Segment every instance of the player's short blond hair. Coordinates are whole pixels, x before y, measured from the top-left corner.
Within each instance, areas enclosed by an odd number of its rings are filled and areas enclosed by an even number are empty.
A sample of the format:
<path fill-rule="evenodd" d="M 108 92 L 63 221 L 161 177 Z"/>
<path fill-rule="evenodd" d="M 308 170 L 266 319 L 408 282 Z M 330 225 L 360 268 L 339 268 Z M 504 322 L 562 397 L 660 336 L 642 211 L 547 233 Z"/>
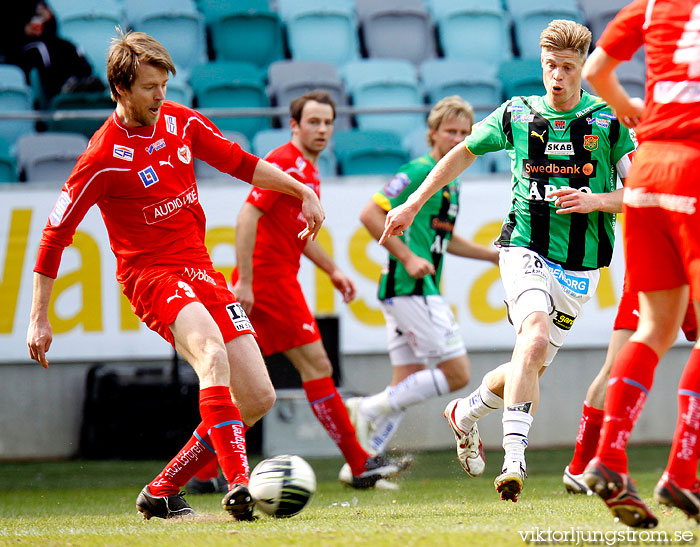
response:
<path fill-rule="evenodd" d="M 474 114 L 472 106 L 458 95 L 454 95 L 443 98 L 435 105 L 430 112 L 427 120 L 428 126 L 428 130 L 426 134 L 427 144 L 432 147 L 434 143 L 431 134 L 431 130 L 436 132 L 439 127 L 446 119 L 459 118 L 461 117 L 467 119 L 472 126 L 474 122 Z"/>
<path fill-rule="evenodd" d="M 583 61 L 586 59 L 590 47 L 592 36 L 590 30 L 586 27 L 574 21 L 558 19 L 551 21 L 547 27 L 542 31 L 540 38 L 540 47 L 545 50 L 573 50 L 577 52 Z"/>
<path fill-rule="evenodd" d="M 125 33 L 117 26 L 118 37 L 113 38 L 108 52 L 107 75 L 112 99 L 116 102 L 119 96 L 116 86 L 120 85 L 129 90 L 136 78 L 137 70 L 141 63 L 146 63 L 163 69 L 174 75 L 176 71 L 174 64 L 166 48 L 154 38 L 142 32 L 129 32 Z"/>

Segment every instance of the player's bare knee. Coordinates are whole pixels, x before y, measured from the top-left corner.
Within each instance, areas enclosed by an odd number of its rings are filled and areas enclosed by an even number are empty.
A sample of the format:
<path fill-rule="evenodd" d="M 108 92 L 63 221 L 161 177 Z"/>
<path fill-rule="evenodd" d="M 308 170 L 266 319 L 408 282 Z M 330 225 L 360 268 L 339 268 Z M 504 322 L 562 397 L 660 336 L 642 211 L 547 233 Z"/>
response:
<path fill-rule="evenodd" d="M 469 366 L 467 360 L 460 359 L 452 362 L 444 363 L 438 366 L 445 376 L 451 392 L 455 391 L 464 387 L 469 383 L 470 379 Z"/>
<path fill-rule="evenodd" d="M 195 358 L 196 360 L 194 367 L 199 377 L 201 384 L 214 385 L 228 385 L 230 374 L 227 353 L 225 347 L 216 341 L 211 340 L 203 342 Z"/>

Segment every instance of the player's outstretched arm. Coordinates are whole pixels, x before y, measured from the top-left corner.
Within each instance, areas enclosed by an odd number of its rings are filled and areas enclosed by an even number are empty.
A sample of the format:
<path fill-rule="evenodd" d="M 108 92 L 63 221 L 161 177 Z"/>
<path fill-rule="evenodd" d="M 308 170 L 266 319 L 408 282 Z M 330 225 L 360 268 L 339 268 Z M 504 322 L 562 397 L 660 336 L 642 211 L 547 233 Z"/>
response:
<path fill-rule="evenodd" d="M 391 238 L 382 243 L 389 253 L 402 263 L 408 274 L 413 277 L 419 279 L 429 275 L 435 275 L 435 270 L 434 265 L 430 261 L 418 256 L 401 240 L 397 238 Z M 372 236 L 378 241 L 382 235 L 387 214 L 374 200 L 370 200 L 365 207 L 360 215 L 360 219 Z"/>
<path fill-rule="evenodd" d="M 35 272 L 33 280 L 33 293 L 30 317 L 27 335 L 27 343 L 29 350 L 30 357 L 40 363 L 44 368 L 48 368 L 49 364 L 46 354 L 50 347 L 52 340 L 52 329 L 48 317 L 48 307 L 54 283 L 54 279 L 39 273 Z"/>
<path fill-rule="evenodd" d="M 619 120 L 628 127 L 633 128 L 638 124 L 643 110 L 644 102 L 639 98 L 630 98 L 620 83 L 614 71 L 616 67 L 621 61 L 611 56 L 601 47 L 597 47 L 589 57 L 584 66 L 582 75 L 591 85 L 597 94 L 613 108 Z"/>
<path fill-rule="evenodd" d="M 454 255 L 462 257 L 488 261 L 498 265 L 499 263 L 499 255 L 498 250 L 492 247 L 488 247 L 462 237 L 457 234 L 453 233 L 449 241 L 447 248 L 447 252 Z"/>
<path fill-rule="evenodd" d="M 610 213 L 618 213 L 622 211 L 623 188 L 611 192 L 597 193 L 584 192 L 580 190 L 572 188 L 560 188 L 548 194 L 548 197 L 556 197 L 555 205 L 560 208 L 555 213 L 560 214 L 583 213 L 589 213 L 593 211 L 598 211 Z"/>
<path fill-rule="evenodd" d="M 313 190 L 264 160 L 260 160 L 256 166 L 251 183 L 255 186 L 281 192 L 302 199 L 302 211 L 307 223 L 307 227 L 297 235 L 300 239 L 315 238 L 325 218 L 325 214 L 318 197 Z"/>
<path fill-rule="evenodd" d="M 439 161 L 416 191 L 407 199 L 405 203 L 391 210 L 387 215 L 384 231 L 379 239 L 379 243 L 383 245 L 390 237 L 403 234 L 404 230 L 411 224 L 417 213 L 432 195 L 457 177 L 467 168 L 471 165 L 476 158 L 466 147 L 463 143 L 459 143 Z"/>
<path fill-rule="evenodd" d="M 356 295 L 356 288 L 354 283 L 337 265 L 321 246 L 317 241 L 308 240 L 303 252 L 314 264 L 328 274 L 330 279 L 334 286 L 342 295 L 345 303 L 352 301 Z"/>

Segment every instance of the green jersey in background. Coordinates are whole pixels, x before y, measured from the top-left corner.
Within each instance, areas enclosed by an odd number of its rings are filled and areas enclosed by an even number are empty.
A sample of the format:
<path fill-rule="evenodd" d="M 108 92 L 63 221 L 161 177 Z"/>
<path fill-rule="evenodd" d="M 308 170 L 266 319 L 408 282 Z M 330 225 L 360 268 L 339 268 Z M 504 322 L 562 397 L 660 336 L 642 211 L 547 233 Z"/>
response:
<path fill-rule="evenodd" d="M 452 234 L 459 204 L 459 184 L 455 179 L 430 198 L 417 214 L 412 224 L 400 238 L 415 254 L 432 262 L 435 268 L 435 275 L 419 279 L 411 277 L 400 262 L 393 256 L 389 254 L 388 267 L 383 270 L 379 286 L 378 296 L 381 301 L 395 296 L 416 295 L 438 295 L 443 257 Z M 387 212 L 393 208 L 404 203 L 409 196 L 419 187 L 436 163 L 430 155 L 426 154 L 402 166 L 394 177 L 386 184 L 382 190 L 373 196 L 374 201 Z"/>

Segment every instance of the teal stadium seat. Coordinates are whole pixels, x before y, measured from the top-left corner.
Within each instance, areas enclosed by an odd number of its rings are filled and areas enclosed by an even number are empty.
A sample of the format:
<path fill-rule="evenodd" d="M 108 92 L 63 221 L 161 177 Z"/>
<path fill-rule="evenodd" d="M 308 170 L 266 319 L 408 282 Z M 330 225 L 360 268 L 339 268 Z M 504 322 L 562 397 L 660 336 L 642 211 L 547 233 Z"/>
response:
<path fill-rule="evenodd" d="M 600 37 L 603 31 L 607 25 L 624 6 L 629 3 L 628 0 L 584 0 L 580 6 L 588 27 L 591 31 L 593 36 L 594 45 Z"/>
<path fill-rule="evenodd" d="M 134 30 L 145 32 L 160 41 L 169 52 L 175 65 L 186 72 L 190 71 L 193 66 L 206 62 L 207 58 L 206 49 L 206 40 L 203 16 L 197 10 L 192 0 L 169 0 L 165 2 L 161 0 L 123 0 L 126 20 Z"/>
<path fill-rule="evenodd" d="M 249 62 L 264 68 L 271 63 L 284 57 L 282 23 L 277 13 L 271 10 L 267 0 L 237 0 L 233 3 L 229 0 L 201 0 L 200 5 L 210 32 L 211 40 L 216 59 L 220 61 L 238 61 Z"/>
<path fill-rule="evenodd" d="M 401 138 L 402 146 L 411 159 L 419 157 L 429 152 L 430 148 L 427 142 L 427 124 L 415 128 L 404 136 Z"/>
<path fill-rule="evenodd" d="M 500 2 L 485 2 L 481 0 L 427 0 L 427 4 L 437 25 L 439 41 L 445 57 L 469 60 L 477 59 L 496 64 L 513 57 L 508 16 L 502 8 Z"/>
<path fill-rule="evenodd" d="M 545 90 L 542 78 L 542 69 L 540 59 L 514 59 L 502 64 L 499 69 L 499 76 L 503 85 L 504 93 L 507 99 L 516 96 L 545 95 Z"/>
<path fill-rule="evenodd" d="M 432 21 L 429 13 L 419 0 L 355 0 L 365 50 L 370 58 L 404 59 L 416 64 L 436 56 L 436 47 Z"/>
<path fill-rule="evenodd" d="M 193 106 L 193 92 L 188 82 L 188 76 L 184 74 L 176 67 L 177 72 L 175 76 L 171 76 L 168 82 L 166 98 L 172 101 L 188 106 Z"/>
<path fill-rule="evenodd" d="M 23 70 L 14 65 L 0 65 L 0 111 L 29 112 L 33 110 L 33 102 L 30 88 L 27 84 Z M 33 121 L 20 119 L 0 119 L 0 140 L 12 145 L 19 136 L 33 131 Z"/>
<path fill-rule="evenodd" d="M 502 86 L 497 74 L 497 67 L 489 63 L 478 60 L 471 61 L 445 58 L 426 61 L 419 66 L 420 77 L 431 104 L 435 104 L 442 98 L 452 95 L 458 95 L 470 103 L 476 113 L 487 114 L 502 103 Z"/>
<path fill-rule="evenodd" d="M 109 96 L 109 92 L 76 92 L 58 95 L 50 100 L 49 109 L 60 115 L 60 110 L 96 110 L 95 117 L 91 119 L 80 119 L 60 118 L 49 120 L 48 125 L 49 131 L 59 132 L 80 133 L 89 139 L 99 129 L 106 119 L 114 110 L 115 104 Z"/>
<path fill-rule="evenodd" d="M 646 72 L 646 66 L 635 57 L 628 62 L 624 62 L 617 66 L 615 71 L 619 81 L 630 97 L 645 98 Z"/>
<path fill-rule="evenodd" d="M 6 142 L 0 139 L 0 184 L 5 183 L 10 183 L 18 181 L 15 159 L 10 150 L 10 145 Z"/>
<path fill-rule="evenodd" d="M 354 105 L 360 107 L 424 106 L 422 92 L 419 85 L 415 67 L 408 60 L 366 59 L 348 63 L 342 68 L 341 72 Z M 399 135 L 404 135 L 425 122 L 425 113 L 388 113 L 384 114 L 355 114 L 358 129 L 392 131 Z"/>
<path fill-rule="evenodd" d="M 18 140 L 16 153 L 19 170 L 26 182 L 45 181 L 56 181 L 61 183 L 65 182 L 73 169 L 78 158 L 85 150 L 89 141 L 83 134 L 43 132 L 25 135 Z"/>
<path fill-rule="evenodd" d="M 116 35 L 115 29 L 116 25 L 123 26 L 123 5 L 117 0 L 102 0 L 88 3 L 81 0 L 51 0 L 50 4 L 56 15 L 59 35 L 79 46 L 84 52 L 93 69 L 94 74 L 106 82 L 107 78 L 106 74 L 107 52 L 110 45 L 110 39 Z"/>
<path fill-rule="evenodd" d="M 515 39 L 520 53 L 520 57 L 525 59 L 534 58 L 539 59 L 541 54 L 540 44 L 540 34 L 553 19 L 569 19 L 583 24 L 583 16 L 575 0 L 529 0 L 525 2 L 518 0 L 506 0 L 507 5 L 513 19 Z"/>
<path fill-rule="evenodd" d="M 286 26 L 288 46 L 293 60 L 303 60 L 327 62 L 340 66 L 359 57 L 358 28 L 354 10 L 354 5 L 351 1 L 339 0 L 332 2 L 325 0 L 278 0 L 279 12 Z"/>
<path fill-rule="evenodd" d="M 311 90 L 320 89 L 329 93 L 337 106 L 347 105 L 347 98 L 343 82 L 335 66 L 329 63 L 306 61 L 281 60 L 271 64 L 268 68 L 268 94 L 277 106 L 287 107 L 293 99 Z M 336 117 L 335 129 L 350 129 L 349 115 L 340 115 Z M 289 127 L 289 115 L 284 115 L 280 121 L 283 128 Z"/>
<path fill-rule="evenodd" d="M 193 67 L 190 76 L 190 83 L 200 108 L 266 108 L 270 105 L 265 90 L 264 77 L 264 71 L 253 64 L 240 62 L 213 62 Z M 269 128 L 270 124 L 269 117 L 211 117 L 212 121 L 222 130 L 242 132 L 250 141 L 257 131 Z"/>
<path fill-rule="evenodd" d="M 409 161 L 408 155 L 401 146 L 401 142 L 398 136 L 392 132 L 372 130 L 365 131 L 359 130 L 337 132 L 334 137 L 334 148 L 341 174 L 346 176 L 353 175 L 382 175 L 391 176 L 403 165 Z"/>

